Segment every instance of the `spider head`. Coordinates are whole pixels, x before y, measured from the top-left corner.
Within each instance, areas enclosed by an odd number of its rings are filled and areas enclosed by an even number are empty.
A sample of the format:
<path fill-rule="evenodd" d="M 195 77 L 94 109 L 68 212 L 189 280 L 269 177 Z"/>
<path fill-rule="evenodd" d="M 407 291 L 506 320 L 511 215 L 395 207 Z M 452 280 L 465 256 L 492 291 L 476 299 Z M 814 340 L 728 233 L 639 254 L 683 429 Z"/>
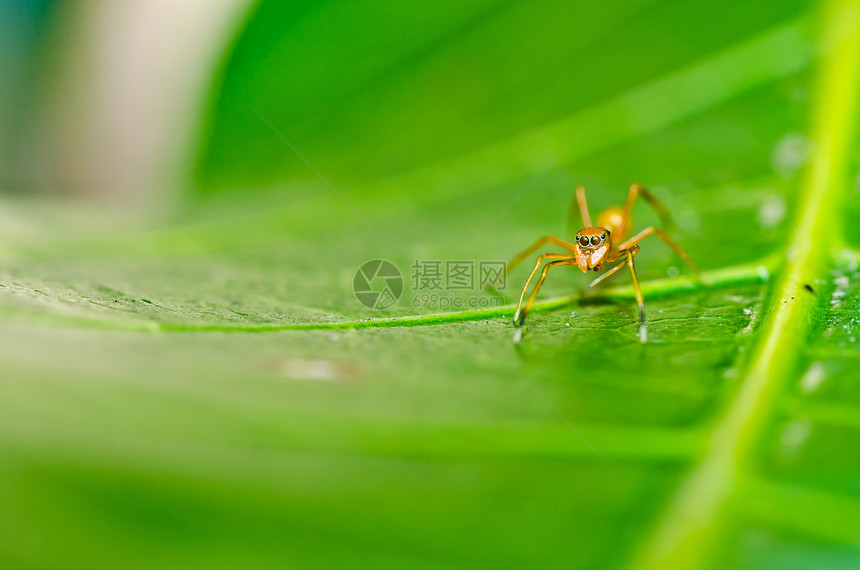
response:
<path fill-rule="evenodd" d="M 584 272 L 592 269 L 596 271 L 602 268 L 609 253 L 610 247 L 609 237 L 610 233 L 607 229 L 600 227 L 589 227 L 581 230 L 577 233 L 575 241 L 576 245 L 575 255 L 579 268 Z"/>

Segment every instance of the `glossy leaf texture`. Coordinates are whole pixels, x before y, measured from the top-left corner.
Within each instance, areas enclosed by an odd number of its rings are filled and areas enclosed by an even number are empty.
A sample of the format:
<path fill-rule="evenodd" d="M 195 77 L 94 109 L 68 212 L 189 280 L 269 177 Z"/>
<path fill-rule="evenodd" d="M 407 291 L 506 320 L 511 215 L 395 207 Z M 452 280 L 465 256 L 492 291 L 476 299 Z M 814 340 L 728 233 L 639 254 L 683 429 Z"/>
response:
<path fill-rule="evenodd" d="M 195 180 L 175 215 L 124 227 L 50 203 L 5 198 L 0 286 L 0 565 L 28 567 L 571 568 L 852 568 L 860 564 L 860 389 L 857 197 L 857 52 L 857 2 L 534 2 L 479 2 L 260 3 L 249 16 L 214 81 Z M 631 181 L 643 181 L 667 204 L 677 220 L 676 239 L 704 269 L 705 285 L 690 278 L 677 256 L 655 240 L 637 257 L 649 319 L 649 342 L 641 345 L 629 277 L 620 273 L 599 290 L 582 293 L 590 276 L 561 269 L 548 280 L 521 343 L 512 343 L 511 306 L 528 271 L 517 268 L 499 297 L 475 287 L 434 293 L 412 283 L 417 261 L 504 261 L 543 234 L 567 235 L 566 216 L 573 185 L 585 182 L 593 211 L 621 202 Z M 397 305 L 371 312 L 352 295 L 356 268 L 373 258 L 393 261 L 403 274 L 405 291 Z M 640 228 L 658 219 L 642 204 L 634 211 Z"/>

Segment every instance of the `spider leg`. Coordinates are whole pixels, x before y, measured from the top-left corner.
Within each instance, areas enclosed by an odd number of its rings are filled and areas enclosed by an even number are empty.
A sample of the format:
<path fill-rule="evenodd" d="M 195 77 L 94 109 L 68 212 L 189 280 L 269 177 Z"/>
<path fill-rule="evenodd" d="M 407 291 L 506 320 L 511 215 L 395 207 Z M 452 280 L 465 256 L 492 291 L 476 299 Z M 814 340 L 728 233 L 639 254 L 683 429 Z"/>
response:
<path fill-rule="evenodd" d="M 641 344 L 647 342 L 647 331 L 645 319 L 644 303 L 644 299 L 639 282 L 638 278 L 635 271 L 634 262 L 634 253 L 630 250 L 626 250 L 627 265 L 630 271 L 635 296 L 637 301 L 639 317 L 639 337 Z"/>
<path fill-rule="evenodd" d="M 628 263 L 628 261 L 625 256 L 625 259 L 598 277 L 590 283 L 588 287 L 591 288 L 609 277 L 624 267 L 624 265 Z"/>
<path fill-rule="evenodd" d="M 636 235 L 626 241 L 619 246 L 620 250 L 628 249 L 650 235 L 655 235 L 659 238 L 678 254 L 684 260 L 694 273 L 699 280 L 701 280 L 699 269 L 687 253 L 661 230 L 653 226 L 643 230 Z"/>
<path fill-rule="evenodd" d="M 592 227 L 592 223 L 588 208 L 586 196 L 586 191 L 584 185 L 580 185 L 575 188 L 575 202 L 571 201 L 568 218 L 569 230 L 575 225 L 573 222 L 576 211 L 578 211 L 584 227 Z M 574 208 L 574 203 L 577 203 L 577 209 Z"/>
<path fill-rule="evenodd" d="M 506 267 L 506 274 L 509 274 L 512 270 L 533 253 L 548 243 L 550 243 L 567 250 L 572 253 L 575 252 L 575 245 L 557 237 L 551 236 L 543 236 L 526 249 L 509 261 Z"/>
<path fill-rule="evenodd" d="M 623 225 L 621 229 L 621 235 L 625 235 L 626 231 L 630 230 L 629 225 L 631 218 L 633 206 L 637 197 L 640 196 L 654 209 L 661 221 L 661 224 L 669 230 L 674 229 L 674 222 L 668 209 L 661 201 L 648 190 L 636 182 L 631 187 L 629 191 L 623 212 Z"/>
<path fill-rule="evenodd" d="M 555 259 L 559 260 L 564 259 L 570 259 L 570 255 L 564 254 L 545 253 L 538 256 L 533 270 L 522 288 L 514 318 L 514 324 L 518 326 L 524 318 L 524 314 L 521 320 L 520 317 L 520 312 L 526 292 L 533 278 L 544 259 Z"/>
<path fill-rule="evenodd" d="M 545 254 L 539 257 L 556 258 L 556 260 L 548 263 L 544 266 L 539 279 L 528 299 L 524 307 L 522 304 L 523 295 L 527 289 L 529 282 L 527 282 L 523 289 L 514 319 L 515 326 L 522 326 L 526 316 L 534 302 L 538 293 L 546 278 L 551 267 L 566 265 L 576 265 L 576 260 L 572 256 L 553 254 Z M 540 263 L 541 259 L 539 259 L 535 269 L 529 279 L 530 281 Z"/>

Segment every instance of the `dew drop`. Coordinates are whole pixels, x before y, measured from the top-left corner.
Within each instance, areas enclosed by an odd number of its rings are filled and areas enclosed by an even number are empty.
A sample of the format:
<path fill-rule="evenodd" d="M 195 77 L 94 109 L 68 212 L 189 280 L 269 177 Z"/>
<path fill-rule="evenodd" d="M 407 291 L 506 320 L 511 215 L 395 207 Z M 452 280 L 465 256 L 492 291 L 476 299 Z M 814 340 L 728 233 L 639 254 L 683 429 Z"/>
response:
<path fill-rule="evenodd" d="M 293 380 L 308 381 L 320 381 L 353 380 L 359 376 L 359 370 L 351 364 L 321 359 L 282 358 L 275 363 L 275 368 L 280 375 Z"/>
<path fill-rule="evenodd" d="M 817 362 L 812 364 L 801 380 L 801 390 L 805 393 L 809 394 L 815 392 L 821 385 L 825 378 L 825 372 L 822 364 Z"/>
<path fill-rule="evenodd" d="M 805 420 L 796 420 L 792 421 L 785 426 L 780 437 L 780 443 L 783 449 L 784 455 L 791 457 L 797 455 L 803 445 L 808 439 L 812 430 L 812 426 L 810 422 Z"/>
<path fill-rule="evenodd" d="M 789 178 L 799 170 L 806 162 L 809 156 L 809 140 L 801 134 L 797 133 L 788 133 L 778 141 L 771 153 L 771 162 L 773 167 L 777 174 L 784 178 Z"/>
<path fill-rule="evenodd" d="M 787 210 L 785 201 L 783 197 L 779 195 L 771 195 L 764 199 L 759 208 L 757 214 L 758 221 L 762 228 L 767 229 L 773 229 L 784 219 Z"/>

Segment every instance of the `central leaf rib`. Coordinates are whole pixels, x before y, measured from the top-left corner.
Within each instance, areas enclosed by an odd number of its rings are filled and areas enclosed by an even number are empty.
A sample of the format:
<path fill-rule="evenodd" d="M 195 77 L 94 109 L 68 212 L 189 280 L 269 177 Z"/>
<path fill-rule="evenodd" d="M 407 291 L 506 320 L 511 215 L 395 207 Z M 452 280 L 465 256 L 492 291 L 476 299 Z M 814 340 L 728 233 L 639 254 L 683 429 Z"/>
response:
<path fill-rule="evenodd" d="M 796 369 L 801 348 L 809 334 L 816 298 L 802 292 L 804 286 L 825 279 L 827 270 L 833 262 L 835 248 L 842 244 L 839 224 L 841 199 L 849 185 L 850 150 L 856 137 L 857 103 L 860 92 L 860 0 L 835 0 L 825 4 L 825 19 L 822 38 L 823 58 L 818 82 L 813 120 L 815 151 L 804 185 L 798 217 L 786 252 L 782 274 L 771 296 L 771 305 L 762 324 L 761 336 L 739 392 L 716 424 L 700 462 L 686 477 L 631 566 L 638 569 L 700 568 L 711 552 L 722 516 L 739 486 L 749 473 L 752 454 L 786 381 Z"/>

